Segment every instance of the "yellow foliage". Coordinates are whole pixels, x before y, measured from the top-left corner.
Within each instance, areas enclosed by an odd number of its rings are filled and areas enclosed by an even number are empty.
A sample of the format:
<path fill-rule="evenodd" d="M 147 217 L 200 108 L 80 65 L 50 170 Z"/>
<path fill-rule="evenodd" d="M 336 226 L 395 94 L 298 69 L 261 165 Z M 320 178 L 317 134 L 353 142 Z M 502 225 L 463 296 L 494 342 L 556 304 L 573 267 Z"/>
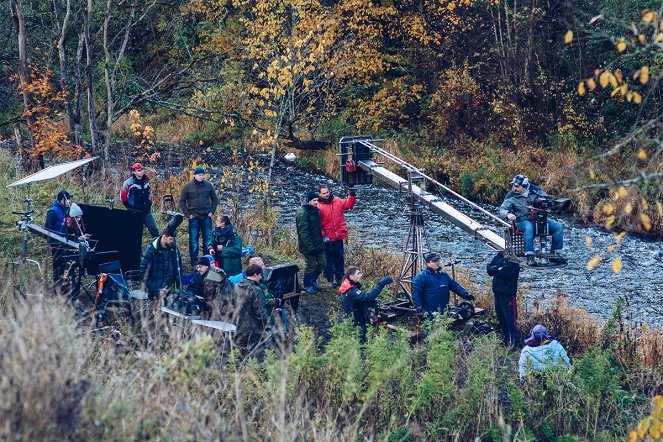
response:
<path fill-rule="evenodd" d="M 647 154 L 645 150 L 644 149 L 640 149 L 638 153 L 638 159 L 641 161 L 645 161 L 647 158 Z"/>
<path fill-rule="evenodd" d="M 564 43 L 566 44 L 570 44 L 573 40 L 574 35 L 573 31 L 570 30 L 566 32 L 564 36 Z"/>
<path fill-rule="evenodd" d="M 585 86 L 585 82 L 583 81 L 584 82 L 580 82 L 578 86 L 578 94 L 581 96 L 585 95 L 586 91 Z"/>
<path fill-rule="evenodd" d="M 617 49 L 620 53 L 625 51 L 627 47 L 626 42 L 622 39 L 618 41 L 616 45 Z"/>
<path fill-rule="evenodd" d="M 592 238 L 588 235 L 585 235 L 586 244 L 588 248 L 591 248 L 593 244 Z"/>
<path fill-rule="evenodd" d="M 592 78 L 591 78 L 587 80 L 587 84 L 590 90 L 591 91 L 595 90 L 597 86 L 596 81 Z"/>
<path fill-rule="evenodd" d="M 612 265 L 612 270 L 614 273 L 618 273 L 622 270 L 623 266 L 623 264 L 621 258 L 617 257 L 613 260 Z"/>
<path fill-rule="evenodd" d="M 595 256 L 587 262 L 586 266 L 587 270 L 592 270 L 600 263 L 601 259 L 601 257 L 597 255 L 598 256 Z"/>

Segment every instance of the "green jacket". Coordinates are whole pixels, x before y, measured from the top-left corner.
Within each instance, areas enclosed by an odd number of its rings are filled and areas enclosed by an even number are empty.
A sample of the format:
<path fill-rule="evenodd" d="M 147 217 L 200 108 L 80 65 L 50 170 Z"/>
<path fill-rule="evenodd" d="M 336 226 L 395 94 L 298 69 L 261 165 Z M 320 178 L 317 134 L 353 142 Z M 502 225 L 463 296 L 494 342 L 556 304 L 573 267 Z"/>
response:
<path fill-rule="evenodd" d="M 239 346 L 245 348 L 250 348 L 262 339 L 264 330 L 268 323 L 269 318 L 264 291 L 260 285 L 254 281 L 244 278 L 234 288 L 233 292 L 235 304 L 234 314 L 232 322 L 237 326 L 237 330 L 235 334 L 235 343 Z"/>
<path fill-rule="evenodd" d="M 296 223 L 298 239 L 298 245 L 299 251 L 303 254 L 310 254 L 324 252 L 324 245 L 321 224 L 320 212 L 317 208 L 307 204 L 302 207 L 297 214 L 296 219 Z"/>
<path fill-rule="evenodd" d="M 233 235 L 228 238 L 220 238 L 215 234 L 217 229 L 214 230 L 212 237 L 212 248 L 215 252 L 215 256 L 219 267 L 223 269 L 227 275 L 234 275 L 242 273 L 241 258 L 242 249 L 243 245 L 241 239 L 237 233 L 233 231 Z M 217 249 L 217 245 L 223 245 L 223 249 L 220 253 Z"/>

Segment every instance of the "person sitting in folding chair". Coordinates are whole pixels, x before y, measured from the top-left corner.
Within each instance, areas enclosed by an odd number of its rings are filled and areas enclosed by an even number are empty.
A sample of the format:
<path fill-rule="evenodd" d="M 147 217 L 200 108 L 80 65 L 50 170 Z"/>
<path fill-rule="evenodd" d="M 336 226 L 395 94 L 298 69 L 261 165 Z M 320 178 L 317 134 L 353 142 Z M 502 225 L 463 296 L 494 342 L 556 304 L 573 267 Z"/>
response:
<path fill-rule="evenodd" d="M 81 287 L 81 281 L 84 270 L 81 266 L 77 252 L 72 258 L 74 259 L 65 260 L 70 264 L 65 266 L 64 270 L 61 276 L 62 288 L 64 293 L 67 294 L 69 300 L 73 303 L 78 300 Z M 76 204 L 72 203 L 69 209 L 68 216 L 64 217 L 60 232 L 69 239 L 76 241 L 81 241 L 85 242 L 90 238 L 90 234 L 86 233 L 85 225 L 82 218 L 83 212 L 81 208 Z"/>

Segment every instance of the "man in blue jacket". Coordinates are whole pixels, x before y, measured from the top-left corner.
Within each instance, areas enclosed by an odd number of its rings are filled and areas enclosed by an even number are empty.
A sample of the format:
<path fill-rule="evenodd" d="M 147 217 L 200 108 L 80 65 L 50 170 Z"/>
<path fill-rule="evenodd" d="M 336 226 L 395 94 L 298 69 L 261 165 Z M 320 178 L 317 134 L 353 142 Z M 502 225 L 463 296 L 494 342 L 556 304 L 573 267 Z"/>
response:
<path fill-rule="evenodd" d="M 432 314 L 437 312 L 441 313 L 445 311 L 449 303 L 450 295 L 450 290 L 465 299 L 471 301 L 475 299 L 471 294 L 446 273 L 441 270 L 440 260 L 441 258 L 438 253 L 429 253 L 424 257 L 426 266 L 412 281 L 412 297 L 414 302 L 414 306 L 418 312 L 426 312 L 431 319 L 433 318 Z"/>
<path fill-rule="evenodd" d="M 487 273 L 493 277 L 492 289 L 494 296 L 495 311 L 504 340 L 510 349 L 514 349 L 518 344 L 520 339 L 520 332 L 517 322 L 517 304 L 516 300 L 518 280 L 520 269 L 518 262 L 510 260 L 504 251 L 499 251 L 487 266 Z"/>

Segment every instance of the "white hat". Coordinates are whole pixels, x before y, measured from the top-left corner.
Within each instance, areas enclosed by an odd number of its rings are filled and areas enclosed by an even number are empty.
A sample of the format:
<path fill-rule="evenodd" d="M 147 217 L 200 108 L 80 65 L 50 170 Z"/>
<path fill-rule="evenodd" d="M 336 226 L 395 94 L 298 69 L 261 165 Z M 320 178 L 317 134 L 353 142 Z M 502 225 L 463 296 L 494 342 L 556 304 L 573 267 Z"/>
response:
<path fill-rule="evenodd" d="M 72 203 L 69 210 L 69 215 L 72 217 L 81 216 L 83 215 L 83 211 L 82 210 L 76 203 Z"/>

